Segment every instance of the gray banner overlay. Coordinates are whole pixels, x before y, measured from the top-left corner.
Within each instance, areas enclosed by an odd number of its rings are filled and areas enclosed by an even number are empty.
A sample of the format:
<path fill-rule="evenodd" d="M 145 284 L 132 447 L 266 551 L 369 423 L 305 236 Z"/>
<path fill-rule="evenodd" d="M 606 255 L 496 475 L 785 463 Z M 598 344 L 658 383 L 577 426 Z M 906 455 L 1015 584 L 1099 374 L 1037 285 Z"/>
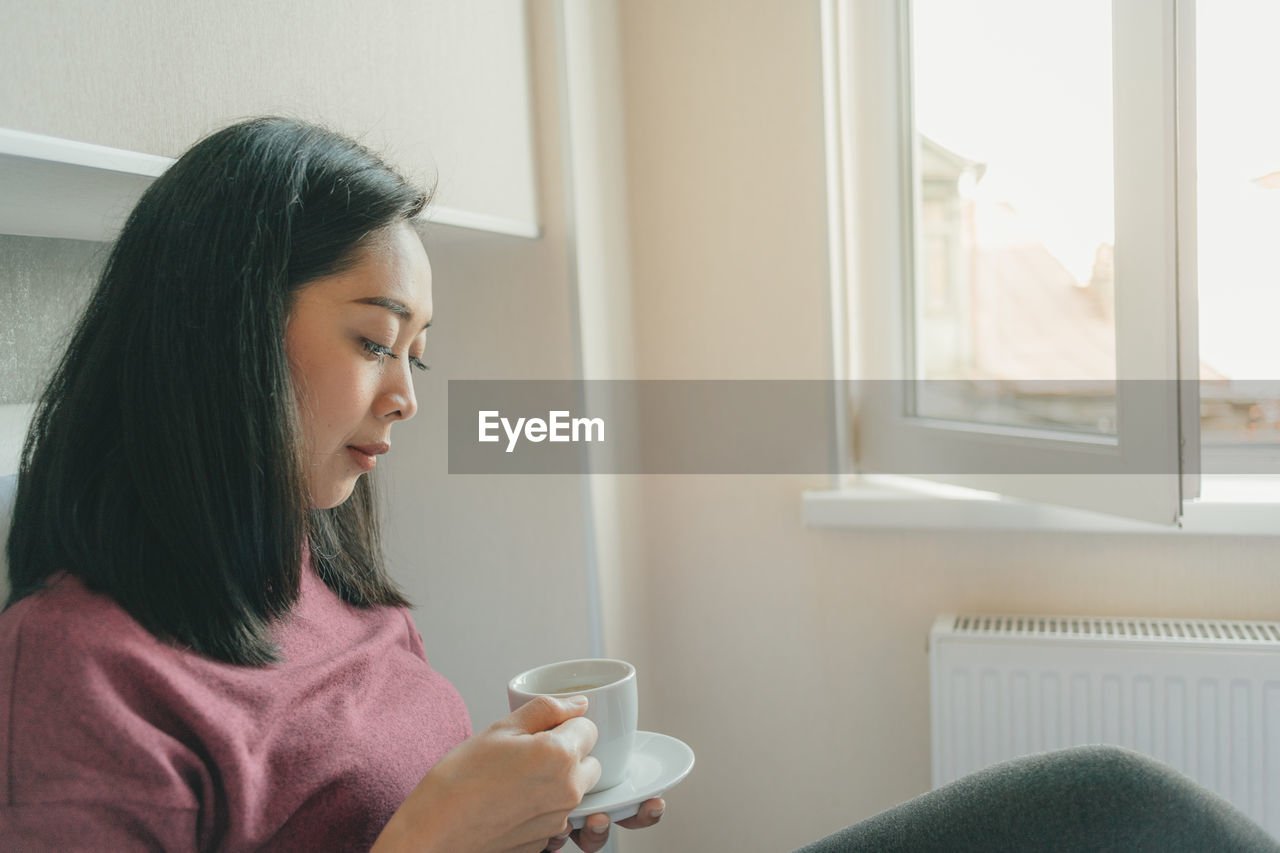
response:
<path fill-rule="evenodd" d="M 1178 424 L 1150 414 L 1170 411 L 1180 392 L 1200 391 L 1209 439 L 1215 427 L 1255 446 L 1280 439 L 1280 424 L 1268 423 L 1266 412 L 1280 412 L 1280 382 L 1184 383 L 1156 381 L 1086 382 L 1052 381 L 986 382 L 951 380 L 833 382 L 820 380 L 452 380 L 448 381 L 448 449 L 450 474 L 821 474 L 837 472 L 838 440 L 849 441 L 860 472 L 888 474 L 1163 474 L 1216 472 L 1190 454 L 1180 464 Z M 847 405 L 854 435 L 843 440 L 836 436 L 836 412 Z M 1121 443 L 1116 430 L 1127 417 L 1144 424 L 1143 430 Z M 921 451 L 919 438 L 932 435 L 945 439 Z"/>

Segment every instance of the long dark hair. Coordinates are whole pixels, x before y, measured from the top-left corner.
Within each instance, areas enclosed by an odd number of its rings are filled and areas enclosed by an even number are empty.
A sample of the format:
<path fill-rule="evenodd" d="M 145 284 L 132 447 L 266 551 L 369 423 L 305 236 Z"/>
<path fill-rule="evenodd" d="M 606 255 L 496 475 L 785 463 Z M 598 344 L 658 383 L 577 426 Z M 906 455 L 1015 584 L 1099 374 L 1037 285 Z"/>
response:
<path fill-rule="evenodd" d="M 264 117 L 232 125 L 200 141 L 150 186 L 130 215 L 109 257 L 97 287 L 37 407 L 22 453 L 8 551 L 12 603 L 41 588 L 51 575 L 63 569 L 116 601 L 153 634 L 222 661 L 261 666 L 278 658 L 269 625 L 297 599 L 303 550 L 308 545 L 318 574 L 341 598 L 358 606 L 405 603 L 383 566 L 372 489 L 364 476 L 348 501 L 333 509 L 313 510 L 307 491 L 284 333 L 294 293 L 309 281 L 349 268 L 371 234 L 420 212 L 428 198 L 360 144 L 323 128 L 295 120 Z"/>

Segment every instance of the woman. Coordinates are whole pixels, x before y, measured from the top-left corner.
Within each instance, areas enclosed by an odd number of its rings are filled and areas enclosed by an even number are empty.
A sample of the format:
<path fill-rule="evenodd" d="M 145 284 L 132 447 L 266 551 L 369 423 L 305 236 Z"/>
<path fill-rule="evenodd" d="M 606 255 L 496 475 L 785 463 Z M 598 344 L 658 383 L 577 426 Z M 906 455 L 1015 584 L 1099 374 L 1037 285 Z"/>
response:
<path fill-rule="evenodd" d="M 459 695 L 428 663 L 403 601 L 382 565 L 367 474 L 389 448 L 391 428 L 416 412 L 411 373 L 419 366 L 432 310 L 430 264 L 409 223 L 426 199 L 355 142 L 298 122 L 264 118 L 233 126 L 199 143 L 151 186 L 127 222 L 79 326 L 40 403 L 25 446 L 8 549 L 12 595 L 0 619 L 0 758 L 0 842 L 16 850 L 209 850 L 542 851 L 566 844 L 566 817 L 600 776 L 583 697 L 533 702 L 474 737 Z M 802 853 L 989 850 L 1246 851 L 1280 849 L 1241 813 L 1161 765 L 1123 750 L 1089 747 L 992 767 L 819 841 Z M 608 835 L 608 816 L 593 815 L 574 839 L 586 852 L 600 849 Z M 654 798 L 622 826 L 656 824 L 664 803 Z"/>
<path fill-rule="evenodd" d="M 94 294 L 40 401 L 24 448 L 8 549 L 12 593 L 0 621 L 0 754 L 10 771 L 0 776 L 0 838 L 9 849 L 182 850 L 557 850 L 568 838 L 566 818 L 600 774 L 582 698 L 532 703 L 474 737 L 460 696 L 429 664 L 400 594 L 383 567 L 368 473 L 390 448 L 391 429 L 417 410 L 411 374 L 421 361 L 432 310 L 429 260 L 409 222 L 428 200 L 364 147 L 301 121 L 267 118 L 236 124 L 201 141 L 150 186 L 121 231 Z M 573 837 L 584 851 L 598 850 L 608 837 L 608 816 L 595 814 Z M 623 826 L 656 824 L 664 804 L 655 798 Z"/>

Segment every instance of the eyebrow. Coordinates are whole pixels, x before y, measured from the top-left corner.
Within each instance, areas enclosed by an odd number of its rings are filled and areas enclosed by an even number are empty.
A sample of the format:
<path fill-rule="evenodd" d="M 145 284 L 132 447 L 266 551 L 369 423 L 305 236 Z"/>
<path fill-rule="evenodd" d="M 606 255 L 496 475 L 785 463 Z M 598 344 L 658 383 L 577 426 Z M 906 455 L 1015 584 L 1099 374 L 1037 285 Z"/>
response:
<path fill-rule="evenodd" d="M 371 305 L 389 310 L 398 317 L 404 320 L 412 319 L 413 312 L 404 304 L 392 298 L 381 296 L 374 296 L 352 300 L 356 303 Z M 432 325 L 430 320 L 423 326 L 424 330 Z"/>

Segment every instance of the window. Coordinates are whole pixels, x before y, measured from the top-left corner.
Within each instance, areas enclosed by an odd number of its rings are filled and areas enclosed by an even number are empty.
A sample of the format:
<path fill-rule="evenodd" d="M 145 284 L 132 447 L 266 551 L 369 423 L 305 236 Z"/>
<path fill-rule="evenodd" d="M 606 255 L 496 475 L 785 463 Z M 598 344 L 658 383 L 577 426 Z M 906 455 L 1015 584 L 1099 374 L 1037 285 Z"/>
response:
<path fill-rule="evenodd" d="M 1280 78 L 1280 56 L 1265 35 L 1280 27 L 1280 5 L 1264 0 L 1215 0 L 1198 4 L 1195 10 L 1196 162 L 1198 236 L 1200 419 L 1207 470 L 1247 471 L 1273 466 L 1280 435 L 1280 404 L 1274 380 L 1280 376 L 1280 350 L 1272 325 L 1280 310 L 1280 113 L 1259 107 L 1265 82 Z"/>
<path fill-rule="evenodd" d="M 1265 107 L 1265 81 L 1280 78 L 1280 58 L 1264 41 L 1280 22 L 1280 8 L 1270 0 L 1150 0 L 835 0 L 828 4 L 828 115 L 834 118 L 828 158 L 840 180 L 836 262 L 846 279 L 850 375 L 860 379 L 851 392 L 854 470 L 906 474 L 1041 501 L 1170 523 L 1199 492 L 1201 471 L 1274 472 L 1280 431 L 1280 395 L 1266 379 L 1280 375 L 1280 347 L 1269 333 L 1270 318 L 1280 315 L 1280 191 L 1280 119 Z"/>

